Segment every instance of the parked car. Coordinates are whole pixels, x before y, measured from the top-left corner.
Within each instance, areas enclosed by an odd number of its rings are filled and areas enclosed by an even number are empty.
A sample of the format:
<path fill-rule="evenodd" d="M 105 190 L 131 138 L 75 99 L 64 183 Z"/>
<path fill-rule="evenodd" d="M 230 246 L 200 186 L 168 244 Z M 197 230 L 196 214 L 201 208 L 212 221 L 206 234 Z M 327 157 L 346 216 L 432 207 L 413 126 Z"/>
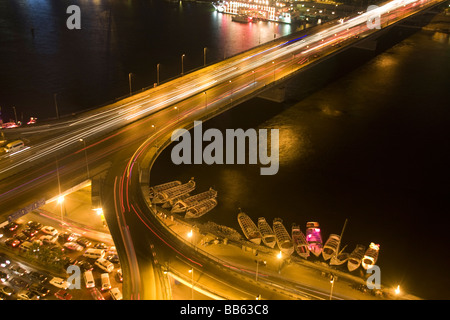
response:
<path fill-rule="evenodd" d="M 6 230 L 11 231 L 15 231 L 19 226 L 19 224 L 15 222 L 9 222 L 8 224 L 3 227 Z"/>
<path fill-rule="evenodd" d="M 3 271 L 0 271 L 0 278 L 1 282 L 6 282 L 9 278 L 10 277 L 9 274 Z"/>
<path fill-rule="evenodd" d="M 13 278 L 9 280 L 9 283 L 13 285 L 13 286 L 18 288 L 21 289 L 28 287 L 29 283 L 24 280 L 18 277 L 13 277 Z"/>
<path fill-rule="evenodd" d="M 39 240 L 40 240 L 45 244 L 52 244 L 56 243 L 56 242 L 58 238 L 57 236 L 48 235 L 44 235 L 42 236 L 41 236 Z"/>
<path fill-rule="evenodd" d="M 25 276 L 23 275 L 27 274 L 27 271 L 19 265 L 15 263 L 8 268 L 16 274 L 20 276 Z"/>
<path fill-rule="evenodd" d="M 7 267 L 11 263 L 9 259 L 2 255 L 0 255 L 0 266 L 3 267 Z"/>
<path fill-rule="evenodd" d="M 56 297 L 61 300 L 70 300 L 72 299 L 72 295 L 70 293 L 66 291 L 61 289 L 62 290 L 60 290 L 55 293 L 55 297 Z"/>
<path fill-rule="evenodd" d="M 77 240 L 79 236 L 80 235 L 73 233 L 69 232 L 65 232 L 58 235 L 58 240 L 62 242 L 72 242 Z"/>
<path fill-rule="evenodd" d="M 58 288 L 64 289 L 68 289 L 70 285 L 67 281 L 59 277 L 53 277 L 49 282 L 49 283 Z"/>
<path fill-rule="evenodd" d="M 16 246 L 20 245 L 20 241 L 17 239 L 13 238 L 9 238 L 5 240 L 5 244 L 12 247 L 18 247 Z"/>
<path fill-rule="evenodd" d="M 28 290 L 24 290 L 20 292 L 19 292 L 17 296 L 18 300 L 39 300 L 40 298 L 40 296 L 34 292 L 30 290 L 26 289 Z"/>
<path fill-rule="evenodd" d="M 40 230 L 42 228 L 42 224 L 38 222 L 32 221 L 28 221 L 27 224 L 28 227 L 35 230 Z"/>
<path fill-rule="evenodd" d="M 121 292 L 120 291 L 117 287 L 110 289 L 110 291 L 111 297 L 115 300 L 122 300 L 123 297 Z"/>
<path fill-rule="evenodd" d="M 67 250 L 77 251 L 81 251 L 85 248 L 84 247 L 74 242 L 66 242 L 63 246 L 63 247 L 69 249 Z"/>
<path fill-rule="evenodd" d="M 106 249 L 109 247 L 104 243 L 96 243 L 93 247 L 93 248 L 98 249 Z"/>
<path fill-rule="evenodd" d="M 55 236 L 56 234 L 57 236 L 58 232 L 54 227 L 49 226 L 45 226 L 43 227 L 42 227 L 40 231 L 41 231 L 46 234 Z"/>
<path fill-rule="evenodd" d="M 92 242 L 86 238 L 85 237 L 81 237 L 76 240 L 76 241 L 78 244 L 83 246 L 84 247 L 88 247 L 92 246 Z"/>
<path fill-rule="evenodd" d="M 93 269 L 93 265 L 87 261 L 83 260 L 79 260 L 81 261 L 76 262 L 76 265 L 80 267 L 81 271 L 92 271 Z"/>
<path fill-rule="evenodd" d="M 38 230 L 37 229 L 33 229 L 33 228 L 28 227 L 23 230 L 22 229 L 22 233 L 31 238 L 35 236 L 38 232 Z"/>
<path fill-rule="evenodd" d="M 36 271 L 31 271 L 28 276 L 32 281 L 37 281 L 37 282 L 42 284 L 49 279 L 48 278 L 46 275 L 45 275 Z"/>
<path fill-rule="evenodd" d="M 41 297 L 44 297 L 48 295 L 50 291 L 50 290 L 45 287 L 42 285 L 37 283 L 33 283 L 29 288 L 30 291 L 34 292 Z"/>
<path fill-rule="evenodd" d="M 109 261 L 103 258 L 100 258 L 96 260 L 94 264 L 99 268 L 104 271 L 108 272 L 109 273 L 113 271 L 114 269 L 114 264 Z"/>
<path fill-rule="evenodd" d="M 94 287 L 95 288 L 90 288 L 89 290 L 92 296 L 95 300 L 105 300 L 103 296 L 98 288 Z"/>
<path fill-rule="evenodd" d="M 0 285 L 0 292 L 8 296 L 10 296 L 16 291 L 13 288 L 7 285 Z"/>
<path fill-rule="evenodd" d="M 123 278 L 122 269 L 118 269 L 116 273 L 116 280 L 119 282 L 123 282 Z"/>
<path fill-rule="evenodd" d="M 111 254 L 107 256 L 106 259 L 113 263 L 119 263 L 119 258 L 117 254 Z"/>

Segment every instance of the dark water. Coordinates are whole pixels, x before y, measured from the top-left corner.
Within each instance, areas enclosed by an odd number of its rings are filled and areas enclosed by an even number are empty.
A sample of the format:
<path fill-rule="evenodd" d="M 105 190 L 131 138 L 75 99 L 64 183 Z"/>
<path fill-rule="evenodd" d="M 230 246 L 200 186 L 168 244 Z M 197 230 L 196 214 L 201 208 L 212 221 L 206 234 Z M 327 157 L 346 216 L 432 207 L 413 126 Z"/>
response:
<path fill-rule="evenodd" d="M 259 176 L 259 166 L 232 165 L 176 166 L 170 162 L 170 146 L 157 162 L 152 173 L 154 183 L 196 177 L 199 191 L 214 186 L 219 192 L 219 206 L 200 220 L 211 220 L 240 230 L 235 217 L 240 207 L 254 218 L 265 216 L 268 221 L 280 216 L 288 228 L 294 221 L 304 227 L 307 221 L 320 221 L 325 239 L 332 233 L 340 233 L 346 217 L 349 221 L 343 238 L 350 252 L 358 242 L 367 245 L 373 241 L 381 245 L 379 261 L 383 284 L 400 285 L 403 289 L 426 298 L 450 299 L 450 278 L 446 269 L 450 261 L 446 252 L 449 206 L 449 152 L 448 144 L 450 115 L 448 99 L 448 87 L 450 83 L 450 44 L 447 36 L 419 31 L 378 56 L 355 50 L 323 63 L 288 84 L 288 101 L 282 104 L 254 99 L 205 124 L 203 128 L 275 128 L 280 130 L 280 169 L 276 176 Z M 293 27 L 265 23 L 258 26 L 233 23 L 229 16 L 217 14 L 209 4 L 171 4 L 161 1 L 37 1 L 13 0 L 0 2 L 0 102 L 3 117 L 14 117 L 12 106 L 16 107 L 19 116 L 55 117 L 53 96 L 56 92 L 60 114 L 68 114 L 98 105 L 128 93 L 128 73 L 133 72 L 133 90 L 152 85 L 156 80 L 156 64 L 161 63 L 160 81 L 179 75 L 181 69 L 181 55 L 185 52 L 185 71 L 203 65 L 203 47 L 208 47 L 207 61 L 212 62 L 273 39 L 274 29 L 277 37 L 293 31 Z M 70 31 L 66 29 L 66 7 L 77 3 L 82 11 L 82 30 Z"/>

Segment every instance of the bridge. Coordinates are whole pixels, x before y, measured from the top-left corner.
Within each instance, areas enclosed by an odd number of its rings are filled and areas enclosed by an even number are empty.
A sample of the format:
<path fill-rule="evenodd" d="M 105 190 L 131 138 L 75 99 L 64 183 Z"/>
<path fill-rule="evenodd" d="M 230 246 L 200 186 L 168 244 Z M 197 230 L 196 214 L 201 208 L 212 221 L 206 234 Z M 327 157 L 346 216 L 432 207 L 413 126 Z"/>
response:
<path fill-rule="evenodd" d="M 92 182 L 93 199 L 102 207 L 119 254 L 124 274 L 124 297 L 131 299 L 170 299 L 170 289 L 166 272 L 176 278 L 179 271 L 188 267 L 195 273 L 203 273 L 205 283 L 214 283 L 216 298 L 254 298 L 254 293 L 264 291 L 266 297 L 281 298 L 289 296 L 285 289 L 274 294 L 272 290 L 261 288 L 260 283 L 247 283 L 245 293 L 229 284 L 240 282 L 238 275 L 218 261 L 206 256 L 178 237 L 162 221 L 145 196 L 151 181 L 151 167 L 156 158 L 170 143 L 171 133 L 178 128 L 191 129 L 194 120 L 208 120 L 251 98 L 260 96 L 277 101 L 283 100 L 283 83 L 310 67 L 352 46 L 361 46 L 364 41 L 372 41 L 383 31 L 441 3 L 441 0 L 392 0 L 371 11 L 338 21 L 334 21 L 300 33 L 296 33 L 270 42 L 167 82 L 109 105 L 69 118 L 26 129 L 12 129 L 7 135 L 20 135 L 29 141 L 26 149 L 1 157 L 0 180 L 1 221 L 11 220 L 44 202 L 49 201 L 78 185 L 83 185 L 88 181 Z M 307 294 L 298 292 L 296 298 L 312 298 Z M 229 282 L 218 283 L 224 272 Z"/>

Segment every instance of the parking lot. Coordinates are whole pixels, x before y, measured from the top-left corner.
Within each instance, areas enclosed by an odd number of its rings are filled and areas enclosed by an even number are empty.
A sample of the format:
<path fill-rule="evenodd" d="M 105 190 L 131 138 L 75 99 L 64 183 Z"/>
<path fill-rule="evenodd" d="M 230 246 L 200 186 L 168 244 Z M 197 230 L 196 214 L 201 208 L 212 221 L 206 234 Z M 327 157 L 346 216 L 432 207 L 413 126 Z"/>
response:
<path fill-rule="evenodd" d="M 33 212 L 24 216 L 16 221 L 5 226 L 0 231 L 0 298 L 6 300 L 15 300 L 19 299 L 32 300 L 40 299 L 53 300 L 57 299 L 68 300 L 109 300 L 113 299 L 111 292 L 122 291 L 122 282 L 120 264 L 113 242 L 102 242 L 103 239 L 94 239 L 91 234 L 82 229 L 66 224 L 62 224 L 57 220 Z M 68 289 L 66 281 L 73 273 L 67 273 L 67 268 L 74 265 L 80 269 L 80 289 Z M 88 249 L 98 249 L 102 251 L 104 264 L 112 264 L 111 269 L 106 270 L 96 265 L 97 257 L 91 257 L 83 256 Z M 84 272 L 91 270 L 95 286 L 87 289 Z M 108 274 L 111 287 L 102 289 L 101 274 Z M 39 254 L 39 261 L 48 260 L 44 263 L 32 259 Z M 115 296 L 120 299 L 120 294 Z M 72 283 L 76 284 L 75 279 Z"/>

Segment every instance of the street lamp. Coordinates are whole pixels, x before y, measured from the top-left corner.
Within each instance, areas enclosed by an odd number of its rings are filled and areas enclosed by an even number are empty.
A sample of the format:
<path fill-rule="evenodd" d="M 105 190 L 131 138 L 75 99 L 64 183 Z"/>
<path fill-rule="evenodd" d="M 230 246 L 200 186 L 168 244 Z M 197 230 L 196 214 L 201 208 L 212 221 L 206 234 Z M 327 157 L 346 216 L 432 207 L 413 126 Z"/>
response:
<path fill-rule="evenodd" d="M 207 109 L 207 93 L 208 92 L 204 91 L 205 101 L 205 109 Z"/>
<path fill-rule="evenodd" d="M 181 75 L 185 74 L 184 73 L 184 60 L 185 54 L 182 54 L 181 59 L 181 64 L 182 68 L 181 71 Z"/>
<path fill-rule="evenodd" d="M 130 97 L 132 94 L 131 79 L 132 74 L 133 73 L 129 73 L 128 77 L 129 79 L 129 85 Z"/>
<path fill-rule="evenodd" d="M 177 110 L 177 115 L 179 121 L 179 110 L 177 106 L 175 106 L 174 109 Z"/>
<path fill-rule="evenodd" d="M 159 74 L 160 76 L 160 65 L 158 62 L 157 67 L 157 85 L 159 85 L 159 81 L 160 77 Z"/>
<path fill-rule="evenodd" d="M 332 273 L 330 276 L 331 289 L 330 292 L 330 300 L 332 300 L 333 289 L 334 287 L 334 283 L 336 279 L 336 278 Z"/>
<path fill-rule="evenodd" d="M 59 112 L 57 102 L 57 95 L 58 94 L 54 93 L 54 101 L 56 112 L 56 118 L 59 119 Z"/>
<path fill-rule="evenodd" d="M 80 138 L 79 141 L 83 142 L 84 146 L 84 150 L 86 163 L 87 175 L 87 179 L 89 180 L 90 178 L 88 162 L 87 151 L 86 147 L 86 143 L 84 139 Z"/>
<path fill-rule="evenodd" d="M 157 141 L 156 130 L 156 126 L 152 124 L 152 126 L 150 126 L 154 129 L 155 137 L 155 146 L 157 149 Z"/>
<path fill-rule="evenodd" d="M 194 284 L 194 279 L 193 281 L 194 275 L 194 270 L 192 267 L 190 270 L 189 268 L 189 273 L 191 273 L 191 299 L 194 300 L 194 292 L 193 294 L 194 288 L 193 290 Z"/>
<path fill-rule="evenodd" d="M 281 263 L 282 257 L 282 253 L 281 251 L 277 254 L 277 258 L 279 261 L 279 268 L 278 273 L 281 273 Z"/>
<path fill-rule="evenodd" d="M 206 66 L 206 53 L 207 49 L 205 46 L 203 51 L 204 61 L 204 66 Z"/>

